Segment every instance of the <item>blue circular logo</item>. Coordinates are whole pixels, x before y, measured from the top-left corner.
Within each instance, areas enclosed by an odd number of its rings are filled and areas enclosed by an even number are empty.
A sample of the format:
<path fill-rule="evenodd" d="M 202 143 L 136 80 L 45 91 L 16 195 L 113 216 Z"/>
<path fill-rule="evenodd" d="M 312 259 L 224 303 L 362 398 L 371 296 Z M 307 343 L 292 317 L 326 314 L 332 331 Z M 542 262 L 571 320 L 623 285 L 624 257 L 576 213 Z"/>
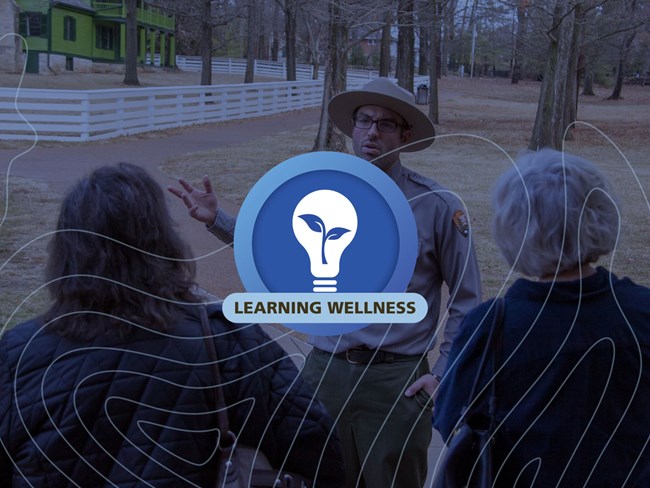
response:
<path fill-rule="evenodd" d="M 234 251 L 237 268 L 246 290 L 252 293 L 302 294 L 396 293 L 404 292 L 411 278 L 417 256 L 417 232 L 412 211 L 402 191 L 385 173 L 370 163 L 355 156 L 333 152 L 315 152 L 294 157 L 278 165 L 261 178 L 250 191 L 241 208 L 235 230 Z M 358 323 L 290 323 L 288 327 L 314 335 L 330 335 L 351 332 L 367 325 Z"/>

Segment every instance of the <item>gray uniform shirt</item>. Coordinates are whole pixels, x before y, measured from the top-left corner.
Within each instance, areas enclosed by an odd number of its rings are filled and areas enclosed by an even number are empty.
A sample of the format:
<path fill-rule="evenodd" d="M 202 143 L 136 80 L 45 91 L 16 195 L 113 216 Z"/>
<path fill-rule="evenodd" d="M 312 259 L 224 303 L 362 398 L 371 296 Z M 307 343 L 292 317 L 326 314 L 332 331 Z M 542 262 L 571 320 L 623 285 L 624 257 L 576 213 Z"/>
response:
<path fill-rule="evenodd" d="M 480 275 L 464 206 L 456 196 L 435 182 L 404 167 L 398 162 L 387 173 L 403 191 L 413 211 L 418 235 L 418 256 L 414 272 L 406 291 L 421 294 L 428 304 L 428 312 L 421 322 L 413 324 L 372 324 L 358 331 L 340 336 L 310 336 L 310 342 L 314 347 L 331 352 L 341 352 L 353 347 L 365 346 L 408 355 L 424 354 L 434 347 L 439 323 L 441 300 L 441 287 L 444 281 L 449 288 L 450 296 L 447 306 L 448 315 L 440 350 L 441 354 L 431 373 L 442 376 L 452 341 L 466 313 L 481 302 Z M 208 229 L 226 243 L 232 243 L 235 223 L 235 218 L 219 210 L 214 224 Z"/>

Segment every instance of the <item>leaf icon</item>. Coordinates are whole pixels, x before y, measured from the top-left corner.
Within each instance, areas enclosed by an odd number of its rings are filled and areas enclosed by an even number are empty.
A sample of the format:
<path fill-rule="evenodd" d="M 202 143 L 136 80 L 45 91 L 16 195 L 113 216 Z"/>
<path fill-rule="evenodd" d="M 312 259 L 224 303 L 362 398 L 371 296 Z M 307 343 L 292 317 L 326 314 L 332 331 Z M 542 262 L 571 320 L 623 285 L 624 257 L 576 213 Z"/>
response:
<path fill-rule="evenodd" d="M 312 231 L 322 233 L 321 254 L 321 260 L 322 264 L 328 264 L 325 255 L 325 243 L 329 240 L 336 240 L 342 237 L 346 233 L 351 230 L 340 227 L 336 227 L 327 232 L 324 222 L 318 216 L 311 214 L 304 214 L 297 216 L 304 221 Z"/>
<path fill-rule="evenodd" d="M 340 227 L 335 227 L 337 228 L 330 229 L 326 234 L 325 239 L 328 240 L 336 240 L 340 238 L 345 234 L 351 230 Z"/>
<path fill-rule="evenodd" d="M 317 216 L 312 214 L 304 214 L 299 216 L 299 218 L 303 219 L 308 226 L 312 231 L 324 233 L 325 228 L 324 222 Z"/>

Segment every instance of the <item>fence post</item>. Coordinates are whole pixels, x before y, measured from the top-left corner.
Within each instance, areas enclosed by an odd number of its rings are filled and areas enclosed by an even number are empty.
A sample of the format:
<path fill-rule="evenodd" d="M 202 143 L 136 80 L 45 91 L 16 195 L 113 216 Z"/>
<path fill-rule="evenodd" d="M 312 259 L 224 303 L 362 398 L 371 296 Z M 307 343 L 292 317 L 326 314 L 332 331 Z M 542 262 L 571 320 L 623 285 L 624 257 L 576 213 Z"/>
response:
<path fill-rule="evenodd" d="M 147 97 L 148 102 L 147 105 L 147 115 L 148 127 L 153 130 L 155 127 L 155 107 L 156 99 L 155 95 L 151 95 Z"/>
<path fill-rule="evenodd" d="M 79 135 L 81 141 L 88 141 L 90 138 L 90 115 L 89 111 L 90 105 L 88 97 L 88 94 L 82 94 L 81 107 L 81 117 L 82 121 L 81 126 L 81 130 Z"/>
<path fill-rule="evenodd" d="M 117 121 L 119 125 L 118 134 L 123 136 L 126 132 L 124 128 L 125 127 L 124 106 L 124 97 L 119 97 L 116 102 L 117 111 L 116 109 L 117 117 Z"/>

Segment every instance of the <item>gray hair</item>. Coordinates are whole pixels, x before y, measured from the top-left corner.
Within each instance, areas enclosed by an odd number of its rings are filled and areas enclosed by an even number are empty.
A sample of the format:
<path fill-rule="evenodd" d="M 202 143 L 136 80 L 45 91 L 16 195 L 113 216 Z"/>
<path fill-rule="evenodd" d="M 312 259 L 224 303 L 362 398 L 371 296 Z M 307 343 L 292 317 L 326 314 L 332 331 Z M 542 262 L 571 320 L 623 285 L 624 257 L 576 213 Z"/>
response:
<path fill-rule="evenodd" d="M 516 160 L 516 167 L 511 168 L 498 179 L 493 194 L 493 236 L 508 264 L 526 276 L 541 277 L 576 268 L 580 265 L 597 261 L 600 256 L 607 254 L 613 250 L 617 239 L 619 220 L 617 205 L 609 181 L 591 162 L 573 155 L 550 149 L 543 149 L 537 152 L 526 152 Z"/>

